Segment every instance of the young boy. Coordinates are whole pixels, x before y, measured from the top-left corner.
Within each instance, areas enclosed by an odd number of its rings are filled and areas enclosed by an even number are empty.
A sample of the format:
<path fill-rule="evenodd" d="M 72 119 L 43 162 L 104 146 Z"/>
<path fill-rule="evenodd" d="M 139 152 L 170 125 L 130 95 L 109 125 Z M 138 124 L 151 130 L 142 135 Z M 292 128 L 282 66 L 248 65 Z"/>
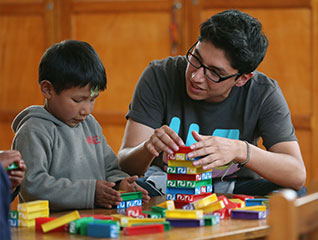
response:
<path fill-rule="evenodd" d="M 132 191 L 142 191 L 144 201 L 149 201 L 148 192 L 136 184 L 137 176 L 131 177 L 120 170 L 117 158 L 103 136 L 101 127 L 91 114 L 96 99 L 101 91 L 106 88 L 106 76 L 104 66 L 94 49 L 87 43 L 74 40 L 70 40 L 54 44 L 44 53 L 39 66 L 39 82 L 42 94 L 45 98 L 45 106 L 31 106 L 22 111 L 13 121 L 12 128 L 15 133 L 13 148 L 20 151 L 27 166 L 26 176 L 21 188 L 22 201 L 29 201 L 37 199 L 48 199 L 50 204 L 50 209 L 57 210 L 94 208 L 94 206 L 109 208 L 113 205 L 117 205 L 121 201 L 120 194 L 117 190 Z"/>

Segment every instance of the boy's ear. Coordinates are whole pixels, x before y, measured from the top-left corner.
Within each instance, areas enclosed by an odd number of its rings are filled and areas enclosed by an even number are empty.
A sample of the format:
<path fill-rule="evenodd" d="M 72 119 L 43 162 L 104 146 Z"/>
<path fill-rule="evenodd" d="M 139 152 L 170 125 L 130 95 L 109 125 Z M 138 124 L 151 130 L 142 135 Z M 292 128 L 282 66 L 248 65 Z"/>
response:
<path fill-rule="evenodd" d="M 247 74 L 243 74 L 242 76 L 240 76 L 238 80 L 237 80 L 235 85 L 238 87 L 240 87 L 244 85 L 249 80 L 253 77 L 253 72 Z"/>
<path fill-rule="evenodd" d="M 41 91 L 43 96 L 47 99 L 50 99 L 54 92 L 54 90 L 53 86 L 50 81 L 46 80 L 43 80 L 40 84 Z"/>

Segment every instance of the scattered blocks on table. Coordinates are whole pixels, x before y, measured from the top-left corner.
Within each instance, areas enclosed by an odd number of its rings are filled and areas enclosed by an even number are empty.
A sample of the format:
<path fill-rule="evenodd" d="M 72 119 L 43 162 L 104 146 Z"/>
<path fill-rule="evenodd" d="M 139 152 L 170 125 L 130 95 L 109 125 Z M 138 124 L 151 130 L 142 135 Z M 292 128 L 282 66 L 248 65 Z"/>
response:
<path fill-rule="evenodd" d="M 40 231 L 43 232 L 42 229 L 41 225 L 45 223 L 53 220 L 57 218 L 55 217 L 39 217 L 41 218 L 36 218 L 35 221 L 35 229 L 36 231 Z M 64 224 L 66 225 L 63 225 L 50 231 L 51 232 L 68 232 L 69 230 L 69 224 Z"/>
<path fill-rule="evenodd" d="M 78 211 L 74 211 L 61 217 L 55 219 L 51 221 L 45 223 L 41 225 L 42 227 L 43 232 L 47 232 L 59 227 L 68 223 L 75 220 L 80 218 L 79 212 Z"/>
<path fill-rule="evenodd" d="M 48 200 L 38 200 L 36 201 L 32 201 L 24 203 L 21 203 L 17 205 L 19 219 L 18 221 L 18 225 L 24 227 L 31 227 L 35 226 L 35 219 L 41 217 L 48 217 L 49 215 L 49 204 Z"/>
<path fill-rule="evenodd" d="M 123 234 L 128 236 L 144 234 L 157 233 L 162 232 L 164 231 L 164 227 L 163 224 L 151 224 L 147 225 L 141 225 L 126 227 L 123 228 Z"/>

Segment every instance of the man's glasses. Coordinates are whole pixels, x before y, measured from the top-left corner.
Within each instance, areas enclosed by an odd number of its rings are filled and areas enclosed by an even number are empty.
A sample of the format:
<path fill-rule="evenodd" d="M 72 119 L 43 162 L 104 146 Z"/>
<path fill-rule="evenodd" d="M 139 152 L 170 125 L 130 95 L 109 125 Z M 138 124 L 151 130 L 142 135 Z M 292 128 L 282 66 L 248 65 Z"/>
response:
<path fill-rule="evenodd" d="M 196 56 L 191 53 L 194 47 L 197 43 L 197 41 L 187 52 L 186 57 L 187 61 L 194 67 L 199 70 L 202 66 L 203 67 L 205 76 L 210 80 L 216 83 L 219 83 L 223 81 L 233 77 L 236 76 L 235 80 L 236 80 L 242 75 L 239 72 L 231 75 L 225 76 L 223 77 L 214 70 L 209 68 L 203 64 L 202 63 L 197 56 Z"/>

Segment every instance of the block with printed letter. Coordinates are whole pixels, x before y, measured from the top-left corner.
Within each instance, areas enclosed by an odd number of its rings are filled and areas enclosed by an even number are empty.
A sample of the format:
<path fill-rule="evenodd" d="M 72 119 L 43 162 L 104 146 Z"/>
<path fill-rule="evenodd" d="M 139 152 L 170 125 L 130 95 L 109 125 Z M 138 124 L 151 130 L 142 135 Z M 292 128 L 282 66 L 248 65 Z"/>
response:
<path fill-rule="evenodd" d="M 118 228 L 116 224 L 105 223 L 99 222 L 91 222 L 87 224 L 87 235 L 90 236 L 100 238 L 117 238 L 118 236 L 118 232 L 119 232 Z"/>
<path fill-rule="evenodd" d="M 9 214 L 9 223 L 10 227 L 18 227 L 18 211 L 10 211 Z"/>
<path fill-rule="evenodd" d="M 126 211 L 126 215 L 130 217 L 138 217 L 142 212 L 142 207 L 140 206 L 130 206 L 132 207 L 128 207 Z"/>
<path fill-rule="evenodd" d="M 160 207 L 170 210 L 174 210 L 175 208 L 174 201 L 170 200 L 169 200 L 162 202 L 163 203 L 156 205 L 159 207 Z"/>
<path fill-rule="evenodd" d="M 206 206 L 199 208 L 197 208 L 201 210 L 206 214 L 207 214 L 220 209 L 225 208 L 225 206 L 223 202 L 224 201 L 216 201 L 218 202 L 214 202 Z"/>
<path fill-rule="evenodd" d="M 69 223 L 69 233 L 72 234 L 78 234 L 80 233 L 81 225 L 85 222 L 94 220 L 94 218 L 92 217 L 85 217 L 78 219 Z"/>
<path fill-rule="evenodd" d="M 37 201 L 32 201 L 23 203 L 19 203 L 17 207 L 17 210 L 20 212 L 27 212 L 25 213 L 33 212 L 49 208 L 49 201 L 47 200 L 35 200 Z"/>

